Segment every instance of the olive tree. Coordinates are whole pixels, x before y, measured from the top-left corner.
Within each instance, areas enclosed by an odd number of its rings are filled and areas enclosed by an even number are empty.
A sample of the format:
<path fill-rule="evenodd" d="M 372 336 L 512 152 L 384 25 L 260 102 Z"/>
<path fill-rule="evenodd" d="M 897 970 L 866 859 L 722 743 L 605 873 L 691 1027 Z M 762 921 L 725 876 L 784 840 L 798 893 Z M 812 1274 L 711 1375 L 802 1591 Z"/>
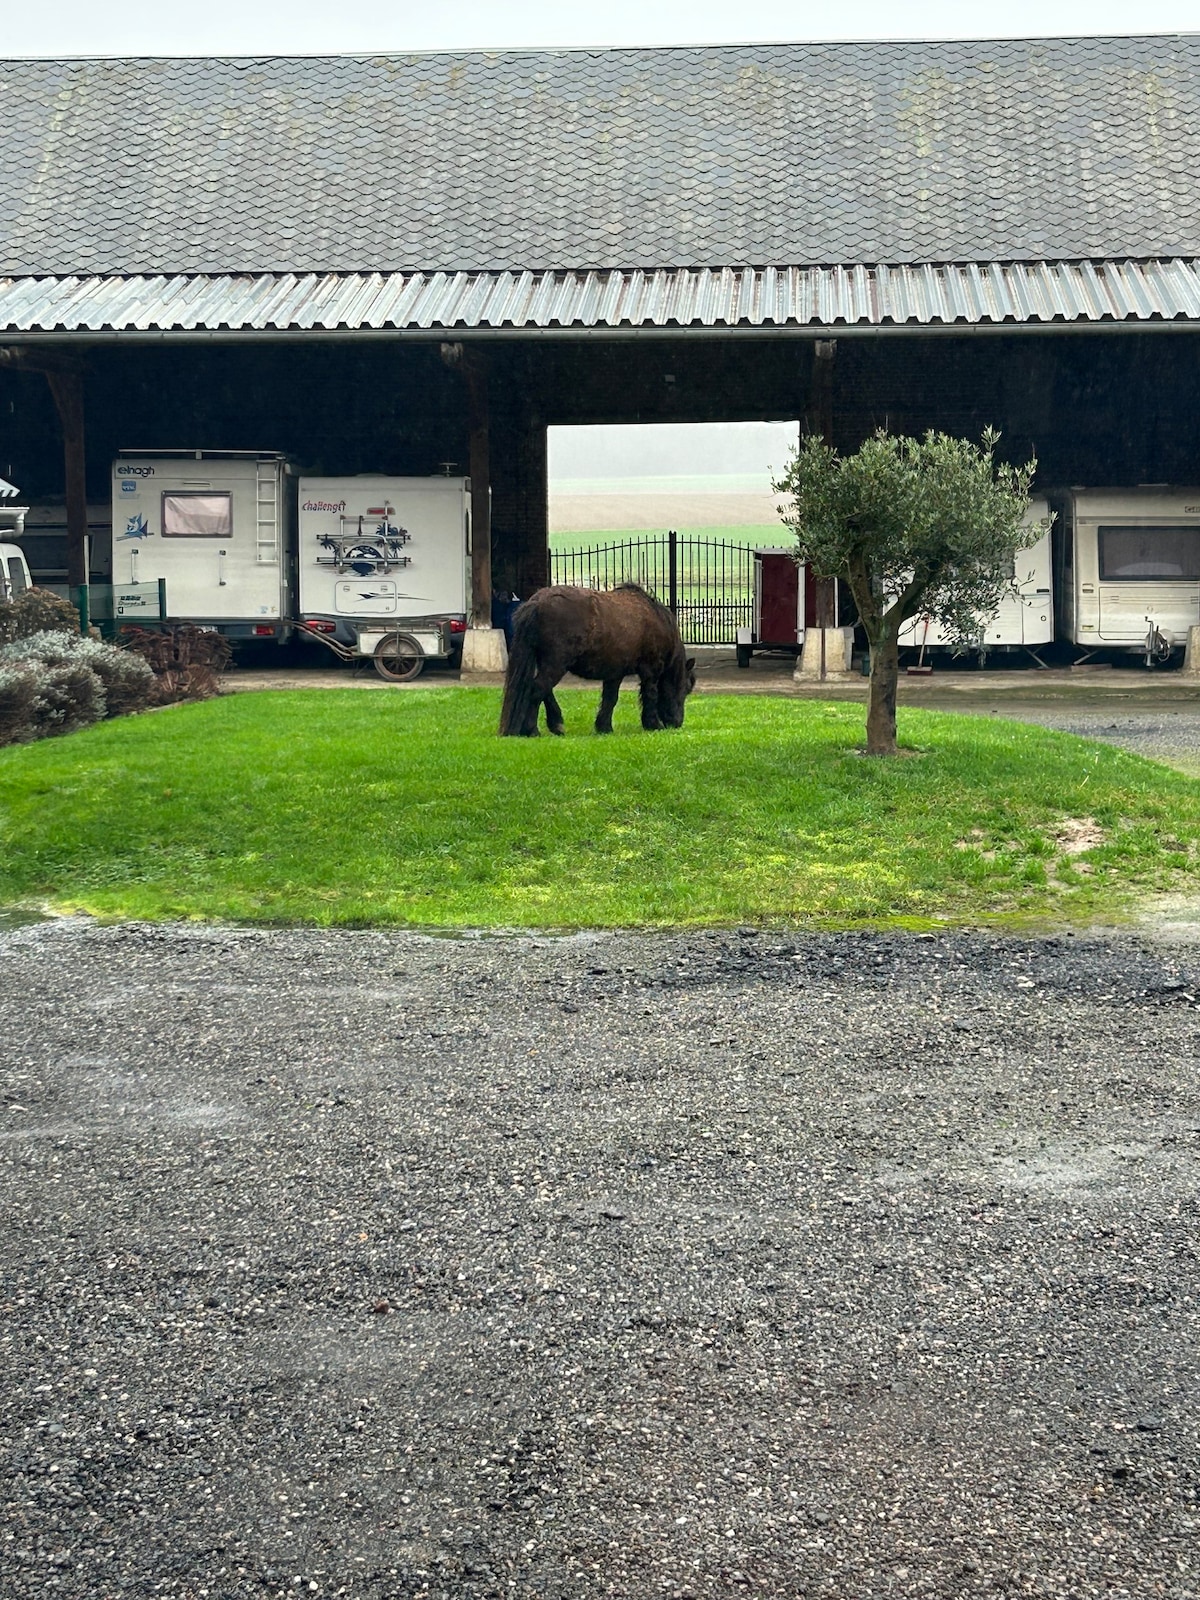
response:
<path fill-rule="evenodd" d="M 978 636 L 981 620 L 993 614 L 1014 582 L 1014 556 L 1037 541 L 1044 529 L 1024 523 L 1036 462 L 1013 468 L 994 460 L 999 435 L 989 428 L 979 444 L 931 431 L 921 440 L 880 432 L 846 457 L 814 436 L 804 440 L 773 488 L 786 499 L 779 513 L 797 539 L 796 557 L 817 577 L 845 579 L 853 595 L 870 647 L 871 668 L 866 750 L 869 755 L 895 754 L 900 629 L 916 615 L 937 619 L 952 642 L 968 643 Z"/>

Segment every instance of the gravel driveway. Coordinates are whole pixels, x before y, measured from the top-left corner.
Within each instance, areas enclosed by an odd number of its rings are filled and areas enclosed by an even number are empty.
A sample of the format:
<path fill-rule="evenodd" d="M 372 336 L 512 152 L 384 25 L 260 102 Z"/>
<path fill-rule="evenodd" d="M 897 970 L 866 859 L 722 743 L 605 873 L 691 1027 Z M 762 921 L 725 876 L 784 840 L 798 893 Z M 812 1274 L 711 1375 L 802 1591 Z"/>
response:
<path fill-rule="evenodd" d="M 1200 993 L 1191 950 L 1125 935 L 1084 937 L 702 935 L 444 940 L 413 935 L 94 926 L 73 921 L 0 933 L 4 1041 L 0 1589 L 6 1600 L 51 1596 L 731 1596 L 1194 1596 L 1200 1593 L 1197 1273 Z"/>

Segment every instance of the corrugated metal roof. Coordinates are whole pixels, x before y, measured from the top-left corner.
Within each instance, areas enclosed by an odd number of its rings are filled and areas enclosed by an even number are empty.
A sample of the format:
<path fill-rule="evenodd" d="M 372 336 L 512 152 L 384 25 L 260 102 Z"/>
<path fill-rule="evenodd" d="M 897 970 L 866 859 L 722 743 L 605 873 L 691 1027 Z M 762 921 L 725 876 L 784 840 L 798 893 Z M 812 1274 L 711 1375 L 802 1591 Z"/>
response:
<path fill-rule="evenodd" d="M 294 331 L 684 328 L 989 325 L 1200 320 L 1200 260 L 1148 260 L 889 266 L 796 267 L 647 272 L 160 276 L 0 279 L 0 331 L 7 333 L 133 331 Z"/>

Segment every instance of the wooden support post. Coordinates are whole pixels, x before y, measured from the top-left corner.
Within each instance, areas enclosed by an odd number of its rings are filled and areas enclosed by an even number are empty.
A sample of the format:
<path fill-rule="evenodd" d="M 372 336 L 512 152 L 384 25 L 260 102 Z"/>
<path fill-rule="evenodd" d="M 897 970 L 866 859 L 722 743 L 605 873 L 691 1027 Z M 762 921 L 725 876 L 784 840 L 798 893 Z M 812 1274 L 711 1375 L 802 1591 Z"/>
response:
<path fill-rule="evenodd" d="M 67 580 L 70 587 L 84 587 L 89 582 L 87 520 L 86 464 L 82 373 L 77 369 L 65 371 L 47 371 L 46 376 L 58 413 L 63 434 L 67 531 Z"/>
<path fill-rule="evenodd" d="M 472 551 L 472 626 L 491 628 L 492 582 L 490 432 L 488 381 L 486 368 L 478 357 L 469 354 L 463 365 L 468 401 L 469 445 L 469 471 L 471 483 Z"/>
<path fill-rule="evenodd" d="M 465 349 L 461 342 L 441 344 L 441 357 L 446 366 L 461 373 L 467 397 L 469 473 L 471 488 L 472 574 L 471 623 L 473 628 L 491 628 L 492 582 L 490 431 L 488 376 L 485 359 L 477 352 Z"/>
<path fill-rule="evenodd" d="M 815 342 L 812 382 L 812 417 L 815 428 L 827 445 L 833 446 L 833 385 L 834 365 L 837 344 L 835 340 L 819 340 Z M 836 578 L 814 579 L 815 626 L 820 629 L 836 627 Z"/>
<path fill-rule="evenodd" d="M 492 561 L 490 467 L 490 427 L 487 365 L 482 356 L 457 342 L 441 344 L 441 356 L 446 365 L 461 372 L 466 390 L 468 420 L 472 550 L 470 626 L 463 640 L 462 672 L 466 678 L 478 673 L 504 672 L 507 658 L 503 631 L 492 628 Z"/>

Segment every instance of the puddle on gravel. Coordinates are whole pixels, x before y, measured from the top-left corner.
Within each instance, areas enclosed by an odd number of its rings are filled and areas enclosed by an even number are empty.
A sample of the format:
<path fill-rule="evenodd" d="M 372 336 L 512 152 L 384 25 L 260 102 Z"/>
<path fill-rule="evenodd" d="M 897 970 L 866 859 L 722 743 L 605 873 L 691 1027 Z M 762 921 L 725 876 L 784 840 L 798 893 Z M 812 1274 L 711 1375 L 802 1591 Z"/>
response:
<path fill-rule="evenodd" d="M 32 925 L 58 920 L 47 913 L 29 908 L 0 908 L 0 934 Z"/>
<path fill-rule="evenodd" d="M 1143 936 L 1176 944 L 1200 944 L 1200 896 L 1179 894 L 1157 896 L 1143 904 L 1136 915 L 1135 927 Z"/>

